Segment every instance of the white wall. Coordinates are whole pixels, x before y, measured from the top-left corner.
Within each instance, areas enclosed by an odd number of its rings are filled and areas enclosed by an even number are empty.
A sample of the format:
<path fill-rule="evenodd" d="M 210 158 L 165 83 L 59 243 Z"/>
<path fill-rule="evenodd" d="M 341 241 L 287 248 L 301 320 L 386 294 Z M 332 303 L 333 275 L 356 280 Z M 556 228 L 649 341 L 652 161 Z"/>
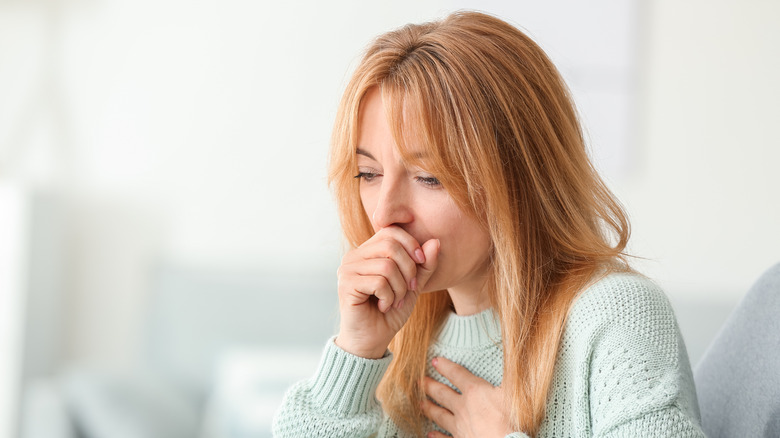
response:
<path fill-rule="evenodd" d="M 640 159 L 634 173 L 628 180 L 615 185 L 631 213 L 635 230 L 634 245 L 636 252 L 655 261 L 646 265 L 648 272 L 664 284 L 671 293 L 681 296 L 731 301 L 741 296 L 765 269 L 780 260 L 780 131 L 776 128 L 780 115 L 780 57 L 780 2 L 756 1 L 651 1 L 642 71 L 641 123 L 638 133 Z"/>
<path fill-rule="evenodd" d="M 335 107 L 350 67 L 371 36 L 404 23 L 434 18 L 465 2 L 313 2 L 211 2 L 106 0 L 101 2 L 0 2 L 0 97 L 0 139 L 0 177 L 59 194 L 70 204 L 68 300 L 63 361 L 96 363 L 114 367 L 131 367 L 136 359 L 150 267 L 161 261 L 207 266 L 330 269 L 338 263 L 340 239 L 337 220 L 325 182 L 327 144 Z M 640 266 L 663 284 L 674 299 L 736 301 L 763 269 L 778 260 L 780 211 L 778 173 L 780 134 L 777 130 L 780 68 L 780 4 L 768 1 L 657 1 L 639 2 L 636 129 L 628 145 L 628 171 L 610 181 L 629 209 L 634 225 L 634 252 L 652 260 Z M 598 31 L 603 24 L 593 20 L 577 32 Z M 563 7 L 561 24 L 580 16 Z"/>

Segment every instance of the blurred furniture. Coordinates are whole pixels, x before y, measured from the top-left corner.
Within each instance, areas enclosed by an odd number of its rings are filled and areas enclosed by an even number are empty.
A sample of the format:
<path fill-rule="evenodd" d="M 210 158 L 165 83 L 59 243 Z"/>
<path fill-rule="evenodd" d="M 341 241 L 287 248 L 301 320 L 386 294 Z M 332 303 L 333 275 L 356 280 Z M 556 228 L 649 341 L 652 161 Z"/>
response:
<path fill-rule="evenodd" d="M 167 266 L 159 269 L 155 276 L 154 299 L 148 325 L 149 364 L 177 391 L 197 403 L 200 438 L 271 438 L 271 421 L 274 410 L 281 402 L 285 389 L 294 382 L 312 376 L 326 340 L 336 332 L 338 320 L 335 268 L 318 270 L 311 267 L 295 267 L 295 272 L 248 272 Z"/>
<path fill-rule="evenodd" d="M 289 384 L 313 375 L 326 340 L 336 332 L 338 316 L 335 273 L 306 269 L 307 273 L 219 271 L 191 267 L 159 266 L 152 276 L 152 288 L 146 323 L 144 368 L 123 373 L 80 367 L 61 372 L 57 377 L 33 382 L 25 391 L 25 410 L 22 420 L 23 438 L 271 438 L 271 417 Z"/>
<path fill-rule="evenodd" d="M 780 437 L 780 263 L 763 274 L 749 291 L 729 318 L 695 370 L 695 377 L 703 427 L 708 437 L 713 438 L 742 436 L 749 437 Z"/>
<path fill-rule="evenodd" d="M 294 383 L 312 376 L 319 362 L 321 355 L 321 349 L 311 349 L 288 347 L 275 349 L 256 348 L 250 349 L 238 349 L 222 354 L 214 382 L 214 387 L 204 412 L 204 418 L 200 438 L 271 438 L 271 427 L 273 416 L 282 403 L 284 392 Z"/>

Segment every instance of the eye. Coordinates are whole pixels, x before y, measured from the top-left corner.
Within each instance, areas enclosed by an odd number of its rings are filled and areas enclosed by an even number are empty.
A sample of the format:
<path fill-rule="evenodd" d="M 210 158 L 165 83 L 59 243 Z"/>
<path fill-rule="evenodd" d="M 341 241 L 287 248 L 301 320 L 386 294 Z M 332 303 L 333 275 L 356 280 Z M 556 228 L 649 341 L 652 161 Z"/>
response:
<path fill-rule="evenodd" d="M 436 178 L 432 176 L 424 177 L 426 176 L 417 176 L 416 179 L 419 182 L 427 186 L 432 187 L 437 187 L 441 186 L 441 185 L 440 181 Z"/>
<path fill-rule="evenodd" d="M 372 181 L 377 177 L 377 173 L 369 172 L 360 172 L 353 178 L 360 179 L 366 182 L 370 182 Z"/>

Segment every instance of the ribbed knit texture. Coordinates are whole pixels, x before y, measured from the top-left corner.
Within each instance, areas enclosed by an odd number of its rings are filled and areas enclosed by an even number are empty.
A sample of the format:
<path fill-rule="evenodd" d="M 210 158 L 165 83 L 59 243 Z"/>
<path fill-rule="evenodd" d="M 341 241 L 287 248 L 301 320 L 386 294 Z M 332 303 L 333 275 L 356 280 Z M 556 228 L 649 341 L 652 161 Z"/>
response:
<path fill-rule="evenodd" d="M 572 307 L 560 346 L 544 419 L 537 437 L 704 437 L 699 425 L 699 414 L 689 361 L 672 309 L 663 293 L 654 283 L 638 275 L 614 273 L 584 291 Z M 375 390 L 393 356 L 389 354 L 380 360 L 367 360 L 352 355 L 338 348 L 331 339 L 326 346 L 318 371 L 312 379 L 298 383 L 289 390 L 274 420 L 274 436 L 278 438 L 294 437 L 349 438 L 374 436 L 381 438 L 406 437 L 384 414 L 375 397 Z M 429 348 L 427 374 L 441 382 L 453 386 L 430 366 L 430 358 L 441 356 L 463 365 L 473 373 L 494 385 L 500 384 L 503 376 L 503 352 L 500 327 L 494 312 L 489 310 L 470 316 L 449 315 L 436 341 Z M 506 438 L 527 438 L 519 431 Z"/>

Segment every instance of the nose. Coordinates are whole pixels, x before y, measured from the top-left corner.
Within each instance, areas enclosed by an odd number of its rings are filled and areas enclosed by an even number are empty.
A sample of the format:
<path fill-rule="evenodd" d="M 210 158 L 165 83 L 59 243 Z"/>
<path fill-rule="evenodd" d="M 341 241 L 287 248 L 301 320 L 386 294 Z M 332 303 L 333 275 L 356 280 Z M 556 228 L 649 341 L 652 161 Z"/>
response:
<path fill-rule="evenodd" d="M 409 187 L 401 181 L 392 179 L 384 176 L 376 205 L 372 214 L 371 222 L 376 230 L 392 225 L 401 225 L 411 223 L 414 217 L 411 202 Z"/>

